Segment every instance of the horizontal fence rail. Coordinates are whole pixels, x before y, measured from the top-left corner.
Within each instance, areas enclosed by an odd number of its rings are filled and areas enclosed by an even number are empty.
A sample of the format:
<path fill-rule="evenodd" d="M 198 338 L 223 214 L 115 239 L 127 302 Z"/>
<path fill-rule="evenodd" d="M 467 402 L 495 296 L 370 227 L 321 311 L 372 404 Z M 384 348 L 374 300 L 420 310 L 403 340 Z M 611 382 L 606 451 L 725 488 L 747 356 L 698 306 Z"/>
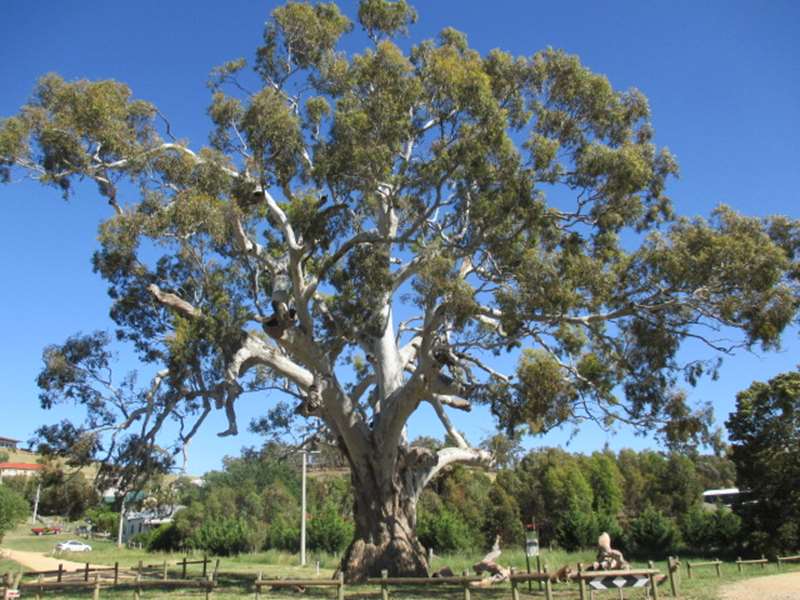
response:
<path fill-rule="evenodd" d="M 784 562 L 800 562 L 800 555 L 795 555 L 793 556 L 777 557 L 777 567 L 779 570 Z"/>
<path fill-rule="evenodd" d="M 762 569 L 765 569 L 767 564 L 771 562 L 762 555 L 762 558 L 758 559 L 752 559 L 744 560 L 738 557 L 736 563 L 738 572 L 741 573 L 743 572 L 743 565 L 760 565 Z"/>
<path fill-rule="evenodd" d="M 337 587 L 337 600 L 344 600 L 344 592 L 345 586 L 343 573 L 339 573 L 337 578 L 332 580 L 314 579 L 297 579 L 293 580 L 277 579 L 263 579 L 260 572 L 254 584 L 256 600 L 260 600 L 260 596 L 263 588 L 265 587 L 270 590 L 277 588 L 294 588 L 317 587 Z"/>
<path fill-rule="evenodd" d="M 692 577 L 692 569 L 695 569 L 705 567 L 709 567 L 713 566 L 715 568 L 717 577 L 721 577 L 721 565 L 723 564 L 718 558 L 712 561 L 691 563 L 689 562 L 686 563 L 687 569 L 687 576 L 690 580 Z"/>

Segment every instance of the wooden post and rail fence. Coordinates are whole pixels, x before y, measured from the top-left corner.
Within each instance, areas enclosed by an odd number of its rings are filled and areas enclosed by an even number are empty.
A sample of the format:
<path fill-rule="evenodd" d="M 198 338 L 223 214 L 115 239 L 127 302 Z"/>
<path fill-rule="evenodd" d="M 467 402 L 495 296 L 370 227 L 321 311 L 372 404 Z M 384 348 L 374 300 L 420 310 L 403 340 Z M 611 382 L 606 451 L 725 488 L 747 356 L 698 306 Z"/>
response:
<path fill-rule="evenodd" d="M 69 572 L 60 564 L 58 570 L 26 572 L 4 575 L 0 590 L 0 599 L 18 597 L 21 591 L 38 599 L 50 592 L 82 591 L 91 592 L 93 600 L 100 600 L 102 590 L 132 590 L 134 600 L 140 600 L 144 590 L 165 590 L 194 589 L 203 591 L 206 600 L 210 600 L 215 590 L 221 587 L 218 581 L 220 561 L 214 558 L 213 571 L 209 567 L 213 561 L 205 555 L 202 560 L 189 561 L 185 556 L 181 561 L 145 564 L 141 561 L 132 569 L 121 569 L 118 562 L 112 567 L 92 567 L 87 563 L 83 568 Z M 679 560 L 669 556 L 666 575 L 654 567 L 652 560 L 647 569 L 592 571 L 578 563 L 576 572 L 569 574 L 566 582 L 556 582 L 546 563 L 541 564 L 541 572 L 529 573 L 512 571 L 508 578 L 512 600 L 520 600 L 520 587 L 537 582 L 543 591 L 545 600 L 554 600 L 554 585 L 576 584 L 580 600 L 589 600 L 593 592 L 617 589 L 621 595 L 623 588 L 647 588 L 653 600 L 660 599 L 659 586 L 669 580 L 669 593 L 673 598 L 679 595 Z M 461 587 L 464 600 L 472 600 L 472 592 L 485 589 L 471 585 L 485 579 L 464 571 L 461 576 L 437 577 L 390 577 L 384 570 L 380 578 L 369 578 L 365 584 L 379 587 L 381 600 L 390 600 L 390 587 L 403 587 L 412 586 L 429 588 L 447 585 Z M 322 587 L 335 588 L 337 600 L 344 600 L 345 584 L 342 574 L 333 579 L 267 579 L 260 571 L 251 584 L 256 600 L 260 600 L 263 592 L 288 588 L 296 591 L 309 587 Z M 703 562 L 687 562 L 687 577 L 692 578 L 700 568 L 713 567 L 717 577 L 722 577 L 722 560 Z M 763 558 L 734 561 L 740 574 L 746 565 L 759 565 L 763 570 L 770 561 Z M 800 555 L 777 557 L 778 568 L 787 563 L 800 561 Z M 202 565 L 202 575 L 198 578 L 189 578 L 188 565 Z M 170 577 L 170 567 L 181 575 Z M 22 577 L 35 577 L 36 581 L 22 581 Z M 242 574 L 226 573 L 242 579 Z M 114 573 L 109 577 L 102 577 L 102 573 Z M 498 590 L 498 585 L 492 585 L 489 589 Z"/>
<path fill-rule="evenodd" d="M 767 565 L 770 561 L 763 556 L 759 559 L 754 559 L 744 560 L 740 557 L 737 558 L 736 563 L 738 572 L 741 573 L 743 572 L 743 565 L 760 565 L 762 569 L 765 569 Z"/>
<path fill-rule="evenodd" d="M 693 574 L 693 569 L 708 567 L 714 567 L 716 572 L 717 577 L 721 577 L 721 566 L 723 563 L 719 559 L 715 559 L 712 561 L 700 562 L 696 562 L 692 563 L 687 561 L 686 565 L 687 569 L 687 577 L 692 580 Z"/>
<path fill-rule="evenodd" d="M 724 563 L 717 558 L 712 561 L 700 562 L 686 562 L 687 576 L 690 580 L 692 578 L 696 569 L 708 567 L 713 567 L 718 578 L 722 578 L 721 568 Z M 771 561 L 763 555 L 758 559 L 750 559 L 744 560 L 739 556 L 734 564 L 736 564 L 738 573 L 743 573 L 745 565 L 759 565 L 763 571 Z M 800 562 L 800 555 L 793 555 L 795 556 L 776 557 L 776 565 L 779 570 L 784 563 Z"/>
<path fill-rule="evenodd" d="M 7 574 L 0 590 L 0 598 L 6 598 L 6 592 L 32 594 L 39 600 L 47 593 L 84 591 L 91 592 L 93 600 L 100 600 L 102 590 L 132 591 L 134 600 L 140 600 L 144 590 L 163 590 L 198 589 L 204 592 L 206 600 L 210 600 L 215 589 L 220 587 L 217 580 L 219 561 L 212 572 L 208 573 L 207 562 L 195 561 L 196 565 L 203 562 L 207 574 L 197 579 L 184 579 L 184 560 L 171 564 L 181 567 L 182 578 L 169 578 L 165 562 L 146 566 L 140 562 L 136 568 L 125 573 L 134 573 L 136 577 L 119 580 L 120 566 L 97 569 L 89 568 L 89 572 L 95 572 L 92 580 L 85 579 L 87 572 L 85 568 L 71 574 L 79 576 L 73 580 L 57 579 L 45 582 L 44 576 L 54 577 L 66 571 L 36 572 L 37 581 L 21 582 L 22 572 L 13 577 Z M 656 569 L 635 569 L 628 571 L 586 571 L 578 564 L 578 573 L 569 577 L 569 583 L 577 583 L 581 600 L 588 600 L 588 590 L 618 589 L 624 587 L 641 587 L 650 586 L 654 600 L 658 600 L 657 579 L 662 574 Z M 464 600 L 470 600 L 474 588 L 470 584 L 481 581 L 483 577 L 470 575 L 465 571 L 462 576 L 428 578 L 390 577 L 385 570 L 380 578 L 367 579 L 367 585 L 380 586 L 381 600 L 390 600 L 390 587 L 419 586 L 426 587 L 448 585 L 461 587 Z M 345 584 L 342 573 L 336 579 L 267 579 L 259 572 L 252 585 L 256 600 L 260 600 L 263 592 L 286 588 L 296 590 L 311 587 L 335 587 L 337 600 L 344 600 Z M 541 573 L 512 573 L 509 578 L 512 600 L 520 600 L 520 585 L 529 582 L 541 583 L 547 600 L 553 600 L 553 581 L 545 563 Z M 101 579 L 100 573 L 104 571 L 115 571 L 114 581 Z M 144 579 L 142 574 L 159 575 L 151 579 Z"/>
<path fill-rule="evenodd" d="M 649 587 L 653 600 L 659 600 L 658 585 L 668 578 L 671 584 L 672 597 L 678 595 L 678 585 L 675 578 L 677 569 L 671 570 L 666 578 L 656 568 L 640 569 L 605 571 L 588 571 L 579 563 L 577 573 L 569 576 L 568 582 L 577 583 L 580 600 L 588 600 L 591 591 L 616 590 L 628 587 Z M 383 570 L 381 578 L 369 578 L 366 583 L 380 586 L 381 600 L 390 600 L 390 587 L 455 585 L 462 587 L 464 600 L 471 600 L 471 592 L 476 589 L 469 584 L 483 580 L 481 576 L 469 576 L 465 571 L 463 576 L 439 577 L 433 578 L 389 577 L 387 572 Z M 522 573 L 512 572 L 509 578 L 512 600 L 520 600 L 520 584 L 531 582 L 541 583 L 546 600 L 553 600 L 553 580 L 546 563 L 542 567 L 542 572 L 532 573 Z"/>
<path fill-rule="evenodd" d="M 777 557 L 777 568 L 780 569 L 783 563 L 792 562 L 800 562 L 800 555 L 793 555 L 795 556 Z"/>

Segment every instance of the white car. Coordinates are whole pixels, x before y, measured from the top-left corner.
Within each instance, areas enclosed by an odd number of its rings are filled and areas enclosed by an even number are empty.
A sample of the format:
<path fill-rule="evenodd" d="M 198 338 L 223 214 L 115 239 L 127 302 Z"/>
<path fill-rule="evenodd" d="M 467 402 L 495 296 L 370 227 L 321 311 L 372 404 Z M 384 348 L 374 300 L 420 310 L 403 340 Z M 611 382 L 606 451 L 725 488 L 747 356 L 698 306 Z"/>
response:
<path fill-rule="evenodd" d="M 92 551 L 92 547 L 89 545 L 79 541 L 73 540 L 69 540 L 64 542 L 58 543 L 55 547 L 56 552 L 88 552 Z"/>

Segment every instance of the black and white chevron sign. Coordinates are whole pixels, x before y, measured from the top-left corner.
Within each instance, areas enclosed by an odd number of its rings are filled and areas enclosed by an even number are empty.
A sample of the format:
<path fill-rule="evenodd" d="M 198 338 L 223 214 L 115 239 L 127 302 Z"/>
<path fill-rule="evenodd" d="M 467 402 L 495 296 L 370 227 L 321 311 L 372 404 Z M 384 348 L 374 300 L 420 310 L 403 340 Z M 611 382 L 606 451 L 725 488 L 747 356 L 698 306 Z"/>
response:
<path fill-rule="evenodd" d="M 647 576 L 639 575 L 619 575 L 615 576 L 599 577 L 588 580 L 588 584 L 592 589 L 602 590 L 631 587 L 644 587 L 648 582 Z"/>

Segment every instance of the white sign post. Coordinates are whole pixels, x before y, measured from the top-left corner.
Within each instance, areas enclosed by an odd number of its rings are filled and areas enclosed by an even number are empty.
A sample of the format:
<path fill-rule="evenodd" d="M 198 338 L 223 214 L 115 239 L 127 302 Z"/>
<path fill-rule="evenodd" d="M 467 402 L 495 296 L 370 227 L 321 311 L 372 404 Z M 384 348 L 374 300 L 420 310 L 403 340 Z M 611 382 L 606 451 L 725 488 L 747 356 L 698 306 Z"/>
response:
<path fill-rule="evenodd" d="M 539 564 L 539 546 L 538 535 L 534 523 L 526 524 L 526 562 L 528 575 L 531 573 L 531 568 L 530 561 L 531 557 L 537 557 L 537 568 Z M 530 580 L 528 583 L 529 591 L 532 591 L 532 584 Z M 539 582 L 540 587 L 541 589 L 541 582 Z"/>
<path fill-rule="evenodd" d="M 539 555 L 539 545 L 538 536 L 534 524 L 530 524 L 527 526 L 526 537 L 526 557 L 535 557 Z"/>

